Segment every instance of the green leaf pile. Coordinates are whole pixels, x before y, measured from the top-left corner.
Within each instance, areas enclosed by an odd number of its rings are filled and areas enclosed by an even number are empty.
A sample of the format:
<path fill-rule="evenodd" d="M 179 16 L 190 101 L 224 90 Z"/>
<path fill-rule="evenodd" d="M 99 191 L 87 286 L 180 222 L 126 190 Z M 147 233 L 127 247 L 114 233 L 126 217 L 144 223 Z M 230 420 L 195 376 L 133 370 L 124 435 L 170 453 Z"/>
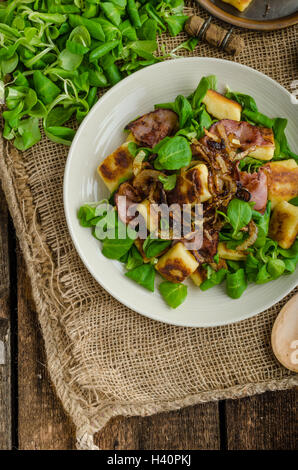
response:
<path fill-rule="evenodd" d="M 102 1 L 98 0 L 10 0 L 0 3 L 0 99 L 5 98 L 6 109 L 3 113 L 5 123 L 3 135 L 6 139 L 11 140 L 18 149 L 25 151 L 40 140 L 39 119 L 41 119 L 47 137 L 55 142 L 70 145 L 75 133 L 73 129 L 64 125 L 73 117 L 80 123 L 96 101 L 99 89 L 114 85 L 124 77 L 141 68 L 155 63 L 164 58 L 156 56 L 157 46 L 157 36 L 167 31 L 174 37 L 182 31 L 187 17 L 183 14 L 184 0 L 151 0 L 147 1 L 123 0 Z"/>

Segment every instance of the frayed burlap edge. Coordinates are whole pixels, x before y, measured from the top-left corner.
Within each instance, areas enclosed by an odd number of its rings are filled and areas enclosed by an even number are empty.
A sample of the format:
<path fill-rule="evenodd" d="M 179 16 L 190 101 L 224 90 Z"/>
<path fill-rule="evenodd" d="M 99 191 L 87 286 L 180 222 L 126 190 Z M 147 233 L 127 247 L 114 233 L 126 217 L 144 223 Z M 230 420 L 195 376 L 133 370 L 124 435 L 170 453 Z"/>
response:
<path fill-rule="evenodd" d="M 282 379 L 231 387 L 227 389 L 203 392 L 177 400 L 167 402 L 149 403 L 138 405 L 126 405 L 118 404 L 102 407 L 99 416 L 89 418 L 82 409 L 79 398 L 69 387 L 68 379 L 64 376 L 60 361 L 59 352 L 56 345 L 53 324 L 60 327 L 57 313 L 58 309 L 64 306 L 57 284 L 54 265 L 51 256 L 50 250 L 43 236 L 37 217 L 38 208 L 34 204 L 28 183 L 28 177 L 20 153 L 0 139 L 0 164 L 2 185 L 14 223 L 31 281 L 33 294 L 44 339 L 49 373 L 59 398 L 72 419 L 76 427 L 77 448 L 86 450 L 99 449 L 94 443 L 94 434 L 100 430 L 112 417 L 119 415 L 130 416 L 135 415 L 146 416 L 161 412 L 169 411 L 199 403 L 225 399 L 234 399 L 270 391 L 287 389 L 298 385 L 297 375 Z"/>

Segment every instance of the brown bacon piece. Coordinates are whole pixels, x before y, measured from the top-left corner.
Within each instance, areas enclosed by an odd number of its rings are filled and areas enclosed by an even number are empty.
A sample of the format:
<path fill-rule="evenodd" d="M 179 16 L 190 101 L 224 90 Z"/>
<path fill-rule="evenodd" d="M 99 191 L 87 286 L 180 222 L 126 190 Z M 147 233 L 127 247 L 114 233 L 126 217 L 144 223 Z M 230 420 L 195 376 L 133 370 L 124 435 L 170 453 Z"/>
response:
<path fill-rule="evenodd" d="M 217 252 L 217 248 L 219 239 L 219 233 L 215 230 L 211 229 L 207 230 L 204 229 L 203 245 L 202 246 L 199 251 L 199 253 L 203 256 L 206 261 L 213 261 L 213 258 Z"/>
<path fill-rule="evenodd" d="M 159 142 L 166 137 L 172 134 L 178 127 L 178 116 L 174 111 L 167 109 L 158 109 L 154 111 L 146 114 L 136 120 L 129 123 L 125 128 L 130 130 L 138 142 L 152 148 Z"/>
<path fill-rule="evenodd" d="M 243 187 L 247 189 L 251 195 L 250 201 L 255 202 L 254 209 L 264 214 L 266 207 L 268 196 L 267 176 L 264 170 L 261 168 L 259 171 L 251 174 L 246 172 L 239 172 L 240 181 Z"/>
<path fill-rule="evenodd" d="M 238 122 L 233 120 L 225 119 L 212 125 L 208 132 L 220 137 L 217 127 L 219 123 L 224 127 L 225 131 L 228 136 L 232 136 L 240 142 L 240 149 L 244 150 L 249 148 L 253 146 L 263 147 L 264 146 L 270 146 L 274 145 L 273 134 L 272 130 L 268 128 L 255 126 L 247 122 L 243 121 Z M 208 145 L 209 138 L 206 135 L 201 141 L 206 145 Z"/>

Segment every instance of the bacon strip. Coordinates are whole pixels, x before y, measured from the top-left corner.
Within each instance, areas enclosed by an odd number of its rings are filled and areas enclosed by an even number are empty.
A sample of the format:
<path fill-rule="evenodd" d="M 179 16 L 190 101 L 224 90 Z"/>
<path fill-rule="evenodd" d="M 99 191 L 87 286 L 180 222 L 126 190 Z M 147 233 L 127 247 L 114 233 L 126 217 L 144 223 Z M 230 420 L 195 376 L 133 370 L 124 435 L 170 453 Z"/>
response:
<path fill-rule="evenodd" d="M 251 195 L 250 201 L 255 202 L 254 209 L 262 213 L 265 211 L 268 197 L 268 193 L 267 176 L 266 172 L 265 172 L 262 167 L 259 171 L 251 174 L 246 172 L 239 171 L 239 177 L 240 181 L 244 188 L 248 190 Z"/>
<path fill-rule="evenodd" d="M 243 121 L 238 122 L 233 120 L 224 119 L 224 120 L 219 121 L 211 126 L 208 133 L 214 134 L 220 138 L 220 134 L 218 130 L 218 125 L 223 126 L 227 135 L 235 139 L 239 140 L 240 144 L 240 149 L 245 150 L 253 146 L 263 147 L 266 146 L 270 147 L 274 146 L 274 139 L 272 129 L 251 125 L 250 123 Z M 208 137 L 209 136 L 205 136 L 202 140 L 205 145 L 207 145 Z"/>
<path fill-rule="evenodd" d="M 178 116 L 174 111 L 167 109 L 158 109 L 154 111 L 146 114 L 134 121 L 133 121 L 126 126 L 132 133 L 137 141 L 141 144 L 152 148 L 159 142 L 166 137 L 173 134 L 176 129 L 178 129 Z"/>

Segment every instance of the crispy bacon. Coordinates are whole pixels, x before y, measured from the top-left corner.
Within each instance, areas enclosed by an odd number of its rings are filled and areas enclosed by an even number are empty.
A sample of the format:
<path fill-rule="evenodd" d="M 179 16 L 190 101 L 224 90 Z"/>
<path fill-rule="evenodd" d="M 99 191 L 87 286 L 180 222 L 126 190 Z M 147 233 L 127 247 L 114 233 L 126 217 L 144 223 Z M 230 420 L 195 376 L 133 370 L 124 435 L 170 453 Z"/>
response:
<path fill-rule="evenodd" d="M 208 230 L 204 229 L 203 245 L 199 251 L 200 255 L 204 257 L 205 261 L 213 261 L 213 257 L 214 257 L 217 251 L 217 248 L 219 239 L 219 235 L 218 231 L 212 229 L 212 228 Z"/>
<path fill-rule="evenodd" d="M 154 111 L 146 114 L 134 121 L 133 121 L 126 126 L 126 129 L 129 129 L 140 144 L 145 145 L 152 148 L 159 142 L 166 137 L 173 134 L 178 127 L 178 116 L 174 111 L 167 109 L 158 109 Z"/>
<path fill-rule="evenodd" d="M 260 147 L 267 146 L 274 146 L 273 134 L 272 130 L 264 127 L 258 127 L 250 124 L 250 123 L 243 121 L 238 122 L 233 120 L 225 119 L 220 121 L 219 121 L 211 126 L 209 133 L 213 134 L 219 137 L 221 137 L 218 127 L 219 126 L 224 128 L 226 135 L 238 140 L 240 143 L 240 149 L 245 150 L 251 147 L 256 146 Z M 206 145 L 208 145 L 209 138 L 207 134 L 201 141 Z"/>
<path fill-rule="evenodd" d="M 205 263 L 213 263 L 215 254 L 217 253 L 217 249 L 219 240 L 219 234 L 218 230 L 211 228 L 203 230 L 203 241 L 202 245 L 199 249 L 191 250 L 192 253 L 196 259 L 200 264 Z M 190 239 L 187 237 L 182 238 L 184 239 L 178 240 L 185 244 L 194 241 L 193 239 Z M 173 242 L 176 243 L 177 241 Z"/>
<path fill-rule="evenodd" d="M 262 213 L 265 211 L 268 197 L 268 193 L 267 176 L 265 171 L 261 168 L 259 171 L 251 174 L 246 172 L 239 171 L 239 175 L 240 181 L 242 185 L 251 195 L 250 201 L 255 202 L 254 209 Z"/>

